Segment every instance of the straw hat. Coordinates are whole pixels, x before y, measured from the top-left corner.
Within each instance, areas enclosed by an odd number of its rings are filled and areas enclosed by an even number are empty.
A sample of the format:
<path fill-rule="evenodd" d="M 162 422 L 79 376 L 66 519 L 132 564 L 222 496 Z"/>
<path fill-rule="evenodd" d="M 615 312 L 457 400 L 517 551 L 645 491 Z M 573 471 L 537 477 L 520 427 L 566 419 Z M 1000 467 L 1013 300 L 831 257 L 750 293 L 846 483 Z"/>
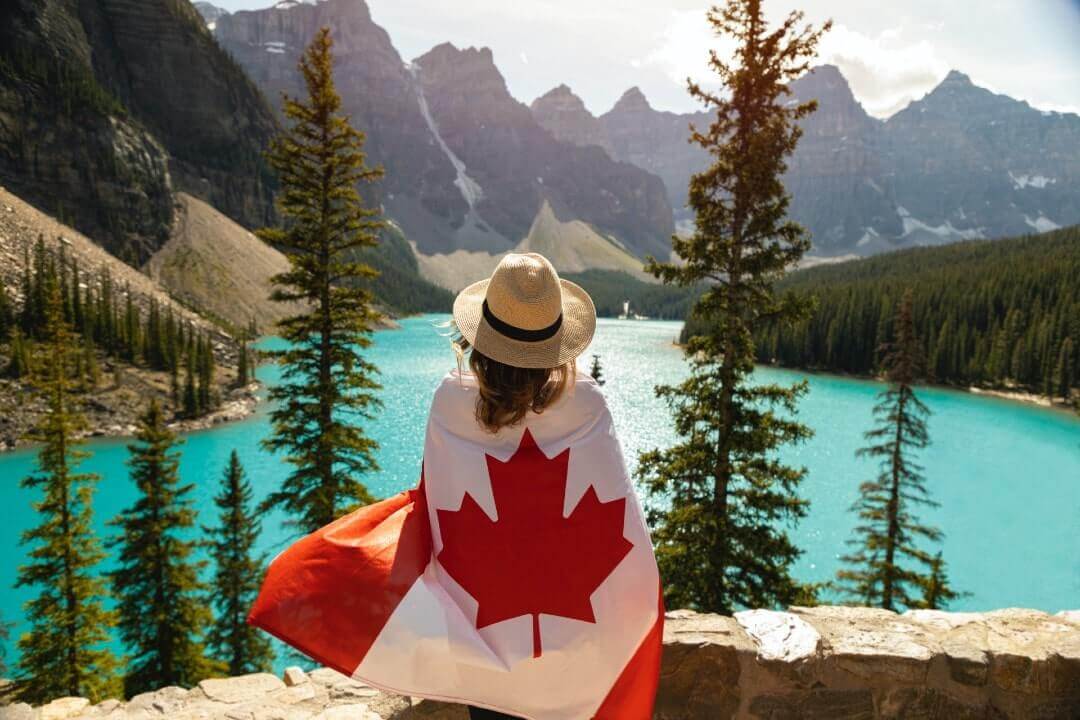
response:
<path fill-rule="evenodd" d="M 595 306 L 589 295 L 578 285 L 560 278 L 549 260 L 537 253 L 510 253 L 502 259 L 490 278 L 474 283 L 461 291 L 454 302 L 453 318 L 462 336 L 480 353 L 504 364 L 525 368 L 552 368 L 565 364 L 582 353 L 591 342 L 596 322 Z"/>

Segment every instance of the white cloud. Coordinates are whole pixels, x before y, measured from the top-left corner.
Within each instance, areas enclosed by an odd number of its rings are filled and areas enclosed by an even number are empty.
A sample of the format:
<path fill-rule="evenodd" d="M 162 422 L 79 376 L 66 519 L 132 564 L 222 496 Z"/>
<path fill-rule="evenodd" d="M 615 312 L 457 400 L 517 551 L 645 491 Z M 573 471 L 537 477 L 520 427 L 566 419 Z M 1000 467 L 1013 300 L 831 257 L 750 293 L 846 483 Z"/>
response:
<path fill-rule="evenodd" d="M 819 49 L 820 60 L 838 66 L 850 84 L 853 92 L 870 114 L 885 117 L 907 105 L 913 98 L 920 97 L 942 80 L 949 70 L 948 64 L 939 58 L 932 43 L 924 37 L 916 40 L 907 40 L 904 27 L 888 28 L 873 36 L 857 31 L 838 23 L 823 39 Z"/>

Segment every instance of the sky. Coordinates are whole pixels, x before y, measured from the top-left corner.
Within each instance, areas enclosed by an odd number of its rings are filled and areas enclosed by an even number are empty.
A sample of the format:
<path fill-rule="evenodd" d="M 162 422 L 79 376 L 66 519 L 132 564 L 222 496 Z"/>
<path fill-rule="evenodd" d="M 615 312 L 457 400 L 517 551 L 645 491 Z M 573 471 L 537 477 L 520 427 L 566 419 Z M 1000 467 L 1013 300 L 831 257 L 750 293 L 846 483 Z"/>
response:
<path fill-rule="evenodd" d="M 594 114 L 606 113 L 627 88 L 637 85 L 656 109 L 683 112 L 698 109 L 685 90 L 687 75 L 708 83 L 710 75 L 705 63 L 709 47 L 723 51 L 724 43 L 713 36 L 704 18 L 709 2 L 690 0 L 459 0 L 368 0 L 374 20 L 388 31 L 398 51 L 407 62 L 446 40 L 459 47 L 489 46 L 513 96 L 526 103 L 561 83 L 571 86 Z M 881 2 L 862 0 L 801 0 L 797 5 L 815 25 L 831 17 L 835 26 L 819 47 L 820 60 L 838 65 L 868 113 L 885 118 L 927 93 L 953 68 L 968 74 L 976 84 L 1029 102 L 1040 109 L 1080 113 L 1080 0 L 913 0 Z M 231 11 L 270 6 L 272 0 L 210 0 Z M 775 21 L 797 7 L 789 0 L 766 0 L 766 11 Z"/>

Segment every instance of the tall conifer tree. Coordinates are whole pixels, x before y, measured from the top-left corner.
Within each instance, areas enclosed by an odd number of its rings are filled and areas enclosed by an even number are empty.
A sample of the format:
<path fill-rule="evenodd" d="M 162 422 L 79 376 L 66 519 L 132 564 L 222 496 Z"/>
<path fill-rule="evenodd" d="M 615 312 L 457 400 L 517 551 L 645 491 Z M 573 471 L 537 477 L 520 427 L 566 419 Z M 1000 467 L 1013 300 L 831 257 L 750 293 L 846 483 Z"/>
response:
<path fill-rule="evenodd" d="M 666 282 L 688 287 L 705 281 L 709 287 L 692 309 L 702 329 L 684 345 L 692 375 L 680 385 L 658 387 L 656 392 L 670 404 L 681 441 L 670 449 L 643 453 L 638 473 L 652 499 L 649 514 L 669 604 L 729 613 L 739 607 L 760 607 L 807 600 L 808 591 L 790 576 L 790 566 L 800 553 L 783 529 L 806 514 L 807 503 L 796 492 L 806 470 L 787 467 L 775 457 L 777 447 L 809 438 L 811 429 L 790 419 L 807 385 L 789 387 L 751 382 L 755 350 L 752 333 L 767 323 L 797 321 L 808 314 L 807 304 L 777 296 L 773 284 L 804 255 L 811 241 L 802 227 L 786 219 L 789 199 L 780 178 L 801 134 L 798 123 L 815 109 L 816 103 L 790 102 L 788 83 L 806 72 L 824 28 L 801 27 L 802 13 L 791 13 L 781 25 L 769 29 L 760 0 L 729 0 L 707 12 L 712 31 L 735 40 L 735 60 L 730 63 L 711 51 L 709 63 L 726 91 L 713 92 L 690 80 L 689 93 L 716 113 L 710 127 L 692 129 L 692 140 L 709 153 L 713 165 L 690 178 L 689 203 L 695 212 L 696 230 L 689 238 L 673 237 L 673 248 L 683 263 L 650 262 L 649 270 Z"/>
<path fill-rule="evenodd" d="M 19 639 L 18 696 L 29 703 L 41 704 L 59 696 L 81 696 L 100 701 L 116 690 L 113 680 L 117 664 L 107 645 L 115 616 L 105 609 L 106 583 L 93 572 L 105 555 L 92 527 L 92 497 L 97 475 L 76 472 L 76 466 L 89 454 L 78 449 L 77 435 L 87 425 L 71 401 L 69 384 L 72 338 L 63 317 L 62 298 L 54 277 L 47 283 L 44 332 L 48 355 L 44 391 L 48 399 L 48 411 L 32 438 L 43 443 L 38 456 L 38 472 L 23 480 L 22 486 L 42 492 L 42 498 L 33 504 L 41 523 L 23 533 L 22 542 L 29 546 L 28 563 L 19 568 L 17 586 L 38 589 L 38 595 L 25 606 L 25 617 L 31 628 Z"/>
<path fill-rule="evenodd" d="M 171 685 L 189 687 L 222 669 L 207 658 L 202 637 L 213 619 L 203 600 L 207 588 L 198 575 L 206 563 L 193 558 L 198 542 L 191 537 L 196 518 L 189 496 L 193 486 L 181 483 L 178 473 L 178 455 L 175 451 L 176 437 L 166 426 L 164 416 L 156 401 L 152 401 L 141 420 L 135 443 L 129 446 L 131 476 L 139 492 L 137 501 L 111 522 L 120 532 L 112 544 L 118 548 L 118 566 L 111 576 L 118 603 L 120 634 L 130 653 L 124 684 L 127 696 Z"/>
<path fill-rule="evenodd" d="M 941 541 L 941 530 L 920 523 L 916 515 L 916 508 L 937 506 L 929 497 L 921 467 L 913 457 L 914 453 L 927 447 L 930 441 L 926 422 L 929 410 L 915 394 L 913 384 L 926 375 L 924 354 L 915 329 L 912 294 L 909 290 L 902 299 L 893 324 L 893 340 L 882 348 L 883 363 L 890 386 L 880 394 L 874 412 L 878 425 L 864 435 L 870 444 L 857 452 L 859 456 L 879 460 L 880 471 L 876 479 L 860 485 L 860 497 L 852 507 L 860 520 L 850 544 L 855 551 L 841 558 L 846 567 L 837 573 L 841 589 L 857 601 L 890 609 L 941 606 L 957 596 L 948 584 L 943 560 L 924 549 L 923 544 Z"/>
<path fill-rule="evenodd" d="M 15 324 L 15 316 L 13 304 L 9 297 L 4 283 L 0 283 L 0 340 L 7 339 Z"/>
<path fill-rule="evenodd" d="M 229 675 L 236 675 L 270 670 L 273 654 L 269 641 L 260 631 L 247 623 L 247 615 L 258 593 L 266 557 L 253 555 L 261 524 L 252 507 L 252 489 L 235 450 L 231 454 L 223 479 L 221 493 L 214 498 L 219 511 L 219 526 L 204 530 L 211 539 L 210 549 L 216 568 L 212 589 L 212 601 L 217 613 L 215 623 L 208 636 L 208 644 L 214 657 L 226 664 Z"/>
<path fill-rule="evenodd" d="M 363 357 L 378 316 L 363 282 L 377 275 L 372 267 L 352 260 L 358 250 L 376 245 L 380 223 L 376 210 L 365 207 L 356 185 L 376 181 L 383 171 L 365 165 L 364 134 L 352 128 L 342 112 L 332 73 L 332 44 L 329 28 L 321 29 L 299 63 L 309 97 L 302 100 L 285 97 L 284 112 L 292 126 L 273 143 L 268 159 L 279 175 L 282 189 L 277 201 L 285 227 L 260 231 L 260 237 L 285 251 L 291 268 L 275 278 L 274 301 L 303 303 L 309 309 L 280 321 L 277 331 L 290 346 L 268 354 L 282 366 L 281 383 L 269 391 L 276 405 L 271 415 L 272 435 L 264 442 L 268 449 L 283 451 L 294 468 L 280 489 L 270 494 L 263 507 L 280 507 L 293 517 L 291 522 L 303 532 L 315 530 L 354 506 L 372 501 L 359 477 L 376 469 L 375 444 L 358 423 L 371 417 L 378 406 L 375 366 Z"/>

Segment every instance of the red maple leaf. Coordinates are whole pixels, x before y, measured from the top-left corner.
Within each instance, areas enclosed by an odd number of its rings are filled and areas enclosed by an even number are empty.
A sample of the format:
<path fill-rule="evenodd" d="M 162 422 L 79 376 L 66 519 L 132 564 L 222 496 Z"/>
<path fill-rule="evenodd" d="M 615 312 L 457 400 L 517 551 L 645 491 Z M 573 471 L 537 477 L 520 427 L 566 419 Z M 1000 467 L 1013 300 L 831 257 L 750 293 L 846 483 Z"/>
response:
<path fill-rule="evenodd" d="M 440 564 L 479 604 L 476 621 L 477 629 L 524 615 L 532 615 L 534 658 L 541 655 L 540 613 L 595 623 L 590 597 L 634 546 L 623 535 L 625 498 L 601 504 L 592 485 L 568 517 L 563 517 L 570 449 L 550 459 L 544 455 L 527 429 L 514 455 L 505 463 L 487 454 L 486 459 L 498 520 L 492 521 L 471 495 L 466 494 L 459 510 L 437 510 L 443 545 L 438 557 Z"/>

